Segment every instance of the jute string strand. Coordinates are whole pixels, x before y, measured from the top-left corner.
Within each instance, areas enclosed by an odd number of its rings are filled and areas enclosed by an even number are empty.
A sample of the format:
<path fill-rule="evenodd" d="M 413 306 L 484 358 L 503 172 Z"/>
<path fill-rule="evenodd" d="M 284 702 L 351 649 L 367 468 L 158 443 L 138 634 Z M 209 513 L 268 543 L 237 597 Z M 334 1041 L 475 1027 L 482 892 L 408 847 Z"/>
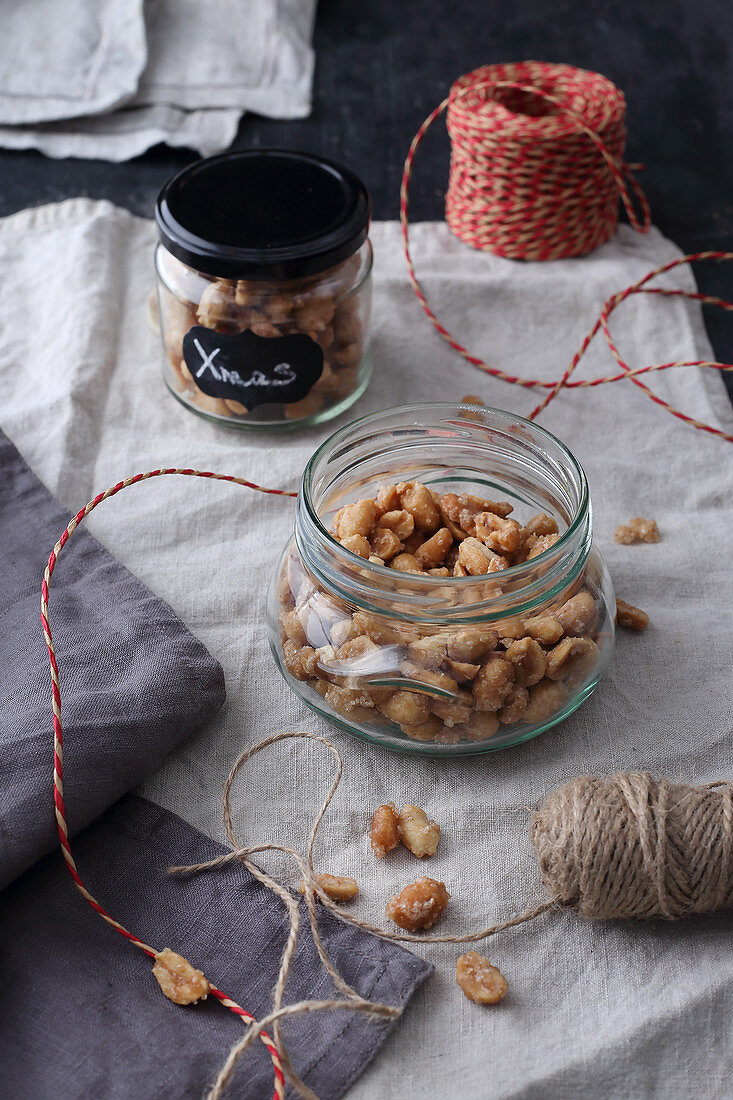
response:
<path fill-rule="evenodd" d="M 654 269 L 636 283 L 610 297 L 561 379 L 548 381 L 510 374 L 471 353 L 442 323 L 431 308 L 416 272 L 409 244 L 409 193 L 416 153 L 428 130 L 446 110 L 451 141 L 451 169 L 445 217 L 453 233 L 470 246 L 515 259 L 540 260 L 583 254 L 607 240 L 615 229 L 619 195 L 633 227 L 642 234 L 650 228 L 649 204 L 623 160 L 625 102 L 621 91 L 600 75 L 562 65 L 528 62 L 515 65 L 485 66 L 461 77 L 418 129 L 405 160 L 401 189 L 400 217 L 408 275 L 419 302 L 435 330 L 465 360 L 494 378 L 526 388 L 543 388 L 550 391 L 528 416 L 532 421 L 562 391 L 631 379 L 653 402 L 692 427 L 733 443 L 733 436 L 690 416 L 653 393 L 639 375 L 679 367 L 701 367 L 725 371 L 733 369 L 730 364 L 707 360 L 675 361 L 632 368 L 624 361 L 610 333 L 608 318 L 622 303 L 638 293 L 687 298 L 730 311 L 733 304 L 714 296 L 681 290 L 646 286 L 649 282 L 683 264 L 701 261 L 730 261 L 732 252 L 707 250 L 688 255 Z M 621 371 L 589 381 L 571 378 L 600 329 Z M 635 213 L 631 191 L 641 208 L 641 219 Z"/>
<path fill-rule="evenodd" d="M 274 1067 L 274 1097 L 283 1100 L 286 1078 L 305 1100 L 318 1100 L 292 1067 L 281 1034 L 283 1019 L 318 1011 L 354 1011 L 382 1018 L 396 1018 L 402 1008 L 373 1002 L 361 997 L 341 976 L 328 957 L 320 935 L 316 899 L 341 920 L 388 940 L 421 943 L 471 943 L 529 922 L 554 909 L 573 907 L 590 919 L 656 917 L 671 919 L 733 906 L 733 785 L 727 781 L 696 788 L 655 780 L 643 772 L 605 778 L 580 777 L 549 795 L 532 819 L 531 836 L 548 898 L 526 911 L 472 933 L 460 935 L 421 935 L 387 930 L 340 910 L 316 882 L 312 855 L 320 825 L 341 780 L 342 762 L 336 747 L 319 735 L 293 731 L 273 735 L 245 750 L 232 767 L 223 787 L 223 820 L 232 851 L 214 860 L 188 867 L 170 868 L 173 873 L 202 873 L 240 862 L 284 903 L 289 917 L 289 930 L 273 995 L 273 1011 L 259 1021 L 214 985 L 210 993 L 248 1025 L 244 1036 L 233 1045 L 209 1095 L 209 1100 L 221 1098 L 241 1057 L 258 1037 L 268 1049 Z M 230 802 L 231 787 L 240 770 L 257 752 L 288 739 L 307 739 L 324 745 L 336 759 L 336 769 L 330 788 L 314 818 L 305 856 L 276 841 L 245 847 L 234 830 Z M 53 778 L 55 813 L 63 857 L 72 880 L 84 899 L 109 925 L 152 959 L 157 952 L 105 911 L 81 879 L 70 847 L 63 793 L 63 734 L 59 669 L 51 631 L 48 605 L 51 580 L 59 557 L 69 539 L 93 509 L 123 489 L 158 476 L 176 474 L 231 482 L 268 494 L 295 497 L 293 492 L 263 487 L 241 478 L 188 469 L 168 468 L 126 478 L 94 498 L 70 522 L 51 552 L 42 585 L 41 617 L 51 668 L 54 751 Z M 290 891 L 251 861 L 253 854 L 275 850 L 293 857 L 305 881 L 305 902 L 314 945 L 342 999 L 300 1001 L 284 1007 L 282 1003 L 300 926 L 299 906 Z"/>

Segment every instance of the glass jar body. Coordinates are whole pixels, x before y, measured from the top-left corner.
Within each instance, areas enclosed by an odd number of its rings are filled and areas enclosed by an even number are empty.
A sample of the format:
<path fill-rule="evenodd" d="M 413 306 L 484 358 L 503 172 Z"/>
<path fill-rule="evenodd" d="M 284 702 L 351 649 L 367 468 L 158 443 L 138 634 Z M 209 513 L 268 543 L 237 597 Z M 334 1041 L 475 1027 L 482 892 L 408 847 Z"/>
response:
<path fill-rule="evenodd" d="M 607 569 L 593 541 L 590 504 L 582 471 L 563 446 L 543 430 L 502 412 L 443 405 L 388 411 L 343 428 L 316 453 L 304 475 L 294 536 L 278 562 L 268 599 L 268 626 L 274 659 L 291 687 L 315 710 L 356 735 L 400 751 L 452 756 L 490 751 L 533 738 L 571 714 L 594 690 L 610 660 L 614 641 L 614 595 Z M 515 553 L 515 564 L 477 575 L 453 574 L 463 540 L 477 541 L 448 516 L 455 498 L 514 509 L 513 532 L 522 531 L 534 549 Z M 397 523 L 394 513 L 414 510 L 414 529 L 402 541 L 422 540 L 425 549 L 415 549 L 419 568 L 402 573 L 398 555 L 383 565 L 377 554 L 359 556 L 338 542 L 340 510 L 353 501 L 375 501 L 370 531 L 363 536 L 376 551 L 386 542 L 379 522 Z M 416 485 L 425 487 L 436 509 L 435 519 L 418 513 Z M 431 537 L 450 547 L 430 574 Z M 526 532 L 550 529 L 555 522 L 557 530 L 551 537 Z"/>
<path fill-rule="evenodd" d="M 372 251 L 367 239 L 349 259 L 319 274 L 277 282 L 251 279 L 223 279 L 197 271 L 174 256 L 160 243 L 156 250 L 156 263 L 159 325 L 163 352 L 163 377 L 170 391 L 187 407 L 206 418 L 241 428 L 286 428 L 328 420 L 350 406 L 366 388 L 372 370 L 369 352 Z M 253 347 L 235 347 L 236 370 L 227 370 L 226 347 L 223 356 L 215 338 L 201 339 L 196 346 L 197 329 L 202 328 L 227 339 L 248 332 Z M 298 357 L 308 356 L 308 378 L 295 392 L 288 384 L 280 392 L 265 384 L 290 379 L 285 370 L 294 351 Z M 281 378 L 275 378 L 261 365 L 271 358 Z M 300 344 L 282 344 L 282 337 L 300 337 Z"/>

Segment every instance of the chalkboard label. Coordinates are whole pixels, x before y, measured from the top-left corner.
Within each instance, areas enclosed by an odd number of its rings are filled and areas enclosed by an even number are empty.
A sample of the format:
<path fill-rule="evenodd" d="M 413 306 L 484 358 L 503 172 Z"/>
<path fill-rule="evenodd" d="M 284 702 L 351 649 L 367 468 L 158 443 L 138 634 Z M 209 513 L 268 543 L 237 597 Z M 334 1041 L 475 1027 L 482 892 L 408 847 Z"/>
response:
<path fill-rule="evenodd" d="M 194 326 L 183 337 L 183 357 L 197 387 L 211 397 L 236 400 L 250 410 L 260 405 L 274 403 L 282 404 L 300 401 L 305 397 L 322 374 L 324 358 L 321 347 L 304 333 L 274 337 L 260 337 L 248 329 L 239 334 L 223 334 L 202 326 Z"/>

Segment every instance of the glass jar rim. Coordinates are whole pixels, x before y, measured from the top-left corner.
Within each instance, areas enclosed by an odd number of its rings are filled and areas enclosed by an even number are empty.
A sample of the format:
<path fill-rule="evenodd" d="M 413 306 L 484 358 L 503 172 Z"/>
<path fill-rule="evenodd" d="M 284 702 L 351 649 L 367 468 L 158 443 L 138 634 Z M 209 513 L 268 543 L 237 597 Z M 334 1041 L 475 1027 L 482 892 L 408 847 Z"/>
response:
<path fill-rule="evenodd" d="M 427 426 L 427 414 L 472 415 L 465 418 L 464 427 L 474 427 L 477 413 L 509 429 L 519 430 L 534 442 L 544 440 L 559 451 L 576 480 L 579 491 L 577 504 L 567 526 L 553 546 L 534 558 L 491 575 L 492 580 L 517 584 L 516 593 L 524 592 L 526 596 L 516 610 L 537 600 L 537 595 L 550 596 L 547 579 L 552 571 L 546 573 L 542 584 L 528 582 L 524 589 L 520 582 L 551 560 L 557 564 L 566 560 L 568 552 L 582 542 L 572 569 L 555 570 L 558 591 L 566 587 L 581 570 L 590 549 L 592 529 L 592 514 L 587 478 L 583 467 L 567 446 L 556 436 L 545 428 L 516 414 L 492 407 L 455 402 L 422 402 L 382 410 L 364 415 L 337 430 L 318 447 L 309 460 L 303 472 L 299 504 L 306 514 L 308 523 L 329 553 L 344 564 L 347 571 L 356 564 L 360 574 L 368 580 L 348 593 L 348 598 L 368 610 L 374 608 L 360 602 L 359 591 L 366 591 L 372 578 L 375 595 L 379 590 L 379 581 L 395 580 L 395 570 L 355 556 L 342 545 L 321 521 L 313 500 L 314 474 L 318 464 L 357 430 L 385 423 L 397 415 L 405 419 L 404 426 Z M 446 590 L 467 593 L 486 585 L 488 575 L 460 577 L 444 577 L 399 573 L 400 582 L 429 598 L 430 594 Z M 460 609 L 442 607 L 436 619 L 431 615 L 417 615 L 423 621 L 440 621 L 445 615 L 467 621 L 506 617 L 506 609 L 491 613 L 492 596 Z M 390 607 L 389 616 L 411 620 L 415 614 Z M 420 603 L 420 595 L 411 600 L 406 594 L 403 600 L 405 607 Z M 329 579 L 316 565 L 321 580 L 330 588 Z"/>

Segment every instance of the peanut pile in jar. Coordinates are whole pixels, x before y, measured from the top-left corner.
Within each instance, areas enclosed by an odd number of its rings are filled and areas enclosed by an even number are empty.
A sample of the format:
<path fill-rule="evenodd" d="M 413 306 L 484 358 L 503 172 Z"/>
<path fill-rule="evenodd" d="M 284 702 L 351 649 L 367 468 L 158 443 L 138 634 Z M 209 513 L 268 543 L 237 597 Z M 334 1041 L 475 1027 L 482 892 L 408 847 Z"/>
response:
<path fill-rule="evenodd" d="M 594 597 L 578 580 L 562 599 L 529 617 L 507 619 L 492 624 L 423 629 L 360 610 L 348 612 L 306 578 L 294 553 L 289 559 L 279 587 L 279 616 L 285 666 L 292 676 L 311 685 L 335 711 L 352 721 L 395 725 L 412 740 L 440 742 L 481 741 L 493 736 L 502 725 L 538 724 L 552 717 L 566 702 L 573 688 L 589 677 L 599 655 L 594 636 L 599 619 Z M 358 557 L 405 574 L 451 578 L 494 574 L 539 556 L 560 538 L 556 521 L 542 512 L 523 524 L 511 517 L 512 505 L 465 494 L 436 494 L 417 481 L 381 487 L 375 498 L 359 500 L 335 513 L 332 532 L 341 544 Z M 386 686 L 374 681 L 397 678 L 400 685 Z"/>
<path fill-rule="evenodd" d="M 228 335 L 249 331 L 266 338 L 298 334 L 305 334 L 323 349 L 324 360 L 322 373 L 304 399 L 263 411 L 286 420 L 302 420 L 335 405 L 355 391 L 359 381 L 359 367 L 365 356 L 369 314 L 369 288 L 358 283 L 363 258 L 356 254 L 338 266 L 314 276 L 276 283 L 262 281 L 216 279 L 200 275 L 170 255 L 165 258 L 165 284 L 160 285 L 160 322 L 167 359 L 172 369 L 167 376 L 174 390 L 205 413 L 241 420 L 251 415 L 240 401 L 208 396 L 195 383 L 182 352 L 183 337 L 196 324 Z"/>

